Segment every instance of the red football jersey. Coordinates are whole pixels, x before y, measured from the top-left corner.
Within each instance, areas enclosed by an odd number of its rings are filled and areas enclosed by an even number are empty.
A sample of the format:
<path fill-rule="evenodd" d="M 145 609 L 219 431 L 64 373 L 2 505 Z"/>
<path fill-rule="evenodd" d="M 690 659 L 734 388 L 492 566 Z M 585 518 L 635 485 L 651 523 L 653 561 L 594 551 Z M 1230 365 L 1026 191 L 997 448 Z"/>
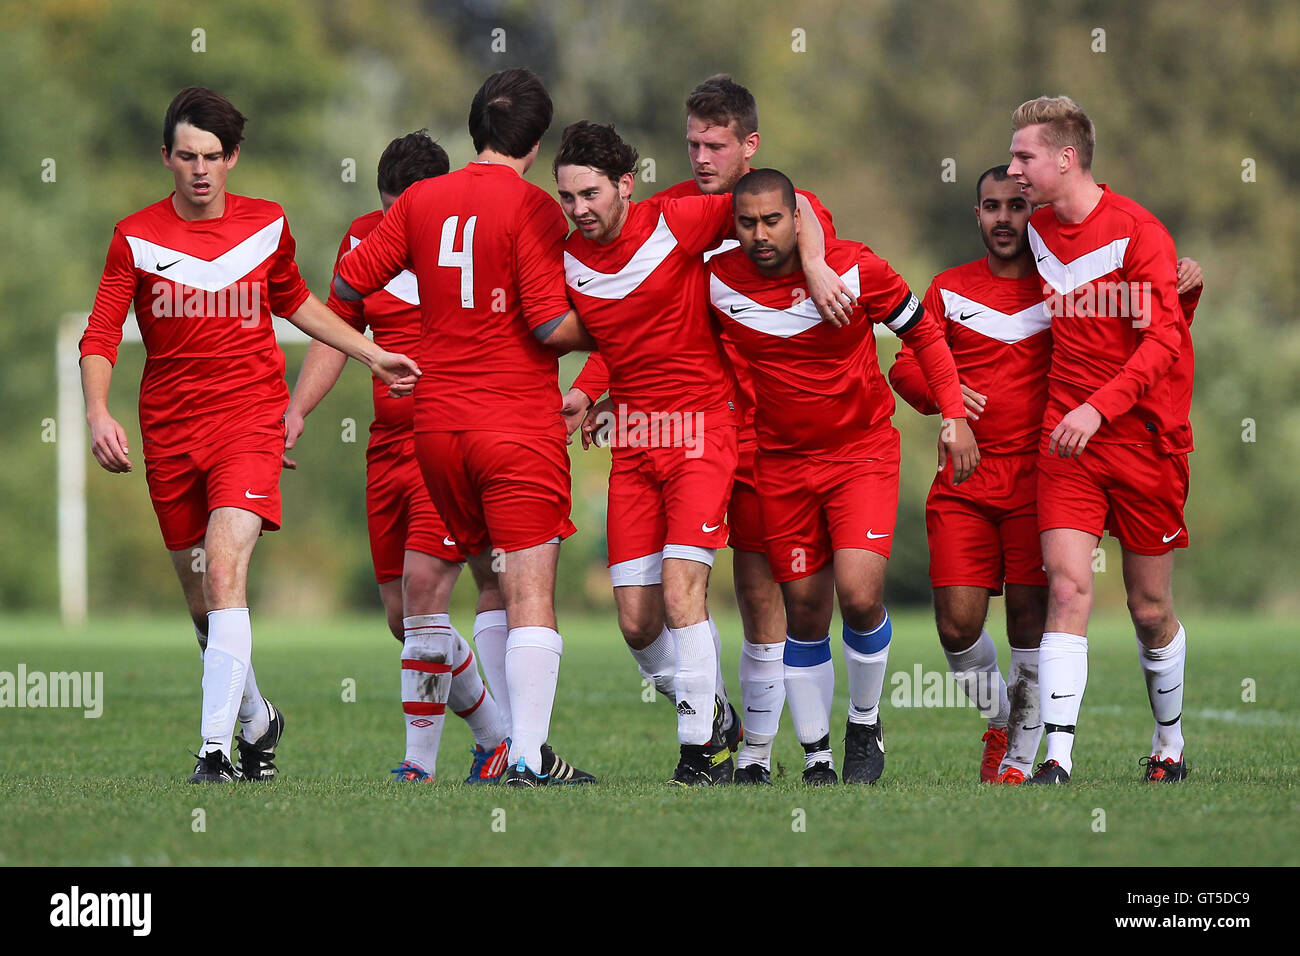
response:
<path fill-rule="evenodd" d="M 275 202 L 226 193 L 225 213 L 217 219 L 186 221 L 176 214 L 170 196 L 120 221 L 115 228 L 88 325 L 80 343 L 80 355 L 98 354 L 115 364 L 127 311 L 133 303 L 147 355 L 141 383 L 139 414 L 145 455 L 152 457 L 178 454 L 256 426 L 275 426 L 288 403 L 284 357 L 276 342 L 271 315 L 289 316 L 296 312 L 310 294 L 295 263 L 295 244 L 282 208 Z"/>
<path fill-rule="evenodd" d="M 377 291 L 408 267 L 417 277 L 422 320 L 417 360 L 423 373 L 414 393 L 416 431 L 492 430 L 530 433 L 552 429 L 562 434 L 557 353 L 536 340 L 532 330 L 564 315 L 569 310 L 560 255 L 566 224 L 558 203 L 506 165 L 474 162 L 460 170 L 418 182 L 406 189 L 362 242 L 338 263 L 338 276 L 363 296 Z"/>
<path fill-rule="evenodd" d="M 763 277 L 740 248 L 715 257 L 709 262 L 711 304 L 727 338 L 750 364 L 756 399 L 756 424 L 760 449 L 771 452 L 793 452 L 850 460 L 865 454 L 872 427 L 891 416 L 895 404 L 876 357 L 873 323 L 882 322 L 912 344 L 947 417 L 964 417 L 957 375 L 936 320 L 928 316 L 903 279 L 867 247 L 859 243 L 835 240 L 827 244 L 826 260 L 853 293 L 869 322 L 855 309 L 848 327 L 838 328 L 822 321 L 807 293 L 803 271 L 773 278 Z"/>
<path fill-rule="evenodd" d="M 574 231 L 565 242 L 564 262 L 568 290 L 582 322 L 596 342 L 610 375 L 610 390 L 615 402 L 645 413 L 700 413 L 712 415 L 717 424 L 734 424 L 734 381 L 708 316 L 701 252 L 714 246 L 731 231 L 731 196 L 724 195 L 630 203 L 622 231 L 616 240 L 603 247 Z"/>
<path fill-rule="evenodd" d="M 417 278 L 408 270 L 403 270 L 383 287 L 359 301 L 340 299 L 332 289 L 327 304 L 359 332 L 372 328 L 374 341 L 384 350 L 407 355 L 419 362 L 418 352 L 421 324 Z M 414 396 L 392 397 L 387 386 L 377 377 L 372 377 L 375 416 L 370 429 L 372 446 L 410 437 L 413 433 Z M 352 222 L 342 240 L 336 257 L 335 272 L 343 257 L 360 243 L 381 221 L 384 212 L 377 210 L 359 217 Z"/>
<path fill-rule="evenodd" d="M 923 300 L 924 310 L 940 324 L 963 384 L 987 396 L 986 409 L 977 420 L 969 421 L 982 453 L 997 454 L 1031 453 L 1036 449 L 1042 428 L 1052 351 L 1051 320 L 1042 298 L 1042 282 L 1035 271 L 1020 279 L 997 277 L 989 270 L 987 256 L 940 273 L 932 282 Z M 924 415 L 939 412 L 912 348 L 903 343 L 888 376 L 898 394 Z"/>
<path fill-rule="evenodd" d="M 1044 433 L 1052 431 L 1066 413 L 1087 401 L 1105 418 L 1092 443 L 1152 443 L 1166 453 L 1190 444 L 1190 426 L 1168 374 L 1180 355 L 1180 347 L 1191 339 L 1176 294 L 1176 256 L 1171 236 L 1156 217 L 1135 202 L 1102 186 L 1103 194 L 1094 210 L 1080 223 L 1061 223 L 1049 206 L 1033 213 L 1028 232 L 1052 322 L 1053 356 Z"/>

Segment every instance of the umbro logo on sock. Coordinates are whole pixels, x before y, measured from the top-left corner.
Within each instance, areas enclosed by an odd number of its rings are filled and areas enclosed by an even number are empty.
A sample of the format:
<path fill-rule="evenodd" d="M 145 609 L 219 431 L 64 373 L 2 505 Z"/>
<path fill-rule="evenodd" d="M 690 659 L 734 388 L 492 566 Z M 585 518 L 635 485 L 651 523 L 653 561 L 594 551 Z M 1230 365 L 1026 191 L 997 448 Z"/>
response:
<path fill-rule="evenodd" d="M 678 702 L 677 707 L 677 712 L 679 716 L 695 715 L 696 711 L 692 708 L 687 701 L 683 700 Z"/>

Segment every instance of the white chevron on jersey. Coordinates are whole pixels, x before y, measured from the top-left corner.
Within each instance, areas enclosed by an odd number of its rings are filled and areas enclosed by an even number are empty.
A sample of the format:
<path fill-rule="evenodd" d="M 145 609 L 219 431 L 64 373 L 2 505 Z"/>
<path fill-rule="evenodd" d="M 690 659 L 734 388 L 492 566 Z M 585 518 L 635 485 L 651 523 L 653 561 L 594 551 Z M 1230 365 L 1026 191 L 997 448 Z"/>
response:
<path fill-rule="evenodd" d="M 705 263 L 714 256 L 731 250 L 740 246 L 739 241 L 735 239 L 728 238 L 723 240 L 719 246 L 714 249 L 706 251 L 703 255 Z"/>
<path fill-rule="evenodd" d="M 811 298 L 806 296 L 790 307 L 783 310 L 763 305 L 726 285 L 714 274 L 710 274 L 710 296 L 712 304 L 735 321 L 759 332 L 784 338 L 795 336 L 818 325 L 822 320 Z M 859 271 L 856 263 L 839 277 L 850 290 L 855 299 L 861 294 Z"/>
<path fill-rule="evenodd" d="M 1040 302 L 1012 314 L 1000 312 L 982 303 L 950 290 L 940 288 L 947 318 L 959 325 L 982 335 L 1009 344 L 1018 342 L 1051 327 L 1051 318 L 1045 302 Z"/>
<path fill-rule="evenodd" d="M 637 289 L 671 253 L 677 247 L 677 241 L 661 212 L 656 227 L 652 233 L 633 254 L 629 261 L 617 273 L 599 273 L 585 265 L 568 251 L 563 252 L 567 285 L 584 294 L 596 298 L 615 300 L 624 298 Z"/>
<path fill-rule="evenodd" d="M 214 292 L 225 288 L 250 273 L 276 252 L 286 221 L 282 215 L 213 260 L 207 260 L 137 237 L 129 236 L 125 237 L 133 253 L 135 268 L 188 287 Z"/>
<path fill-rule="evenodd" d="M 1121 268 L 1130 237 L 1116 239 L 1092 251 L 1078 257 L 1067 264 L 1062 262 L 1050 251 L 1037 231 L 1031 223 L 1028 230 L 1028 238 L 1040 276 L 1059 294 L 1066 295 L 1078 288 Z"/>
<path fill-rule="evenodd" d="M 409 270 L 403 270 L 382 288 L 396 298 L 411 305 L 416 306 L 420 305 L 418 294 L 418 281 L 415 275 Z M 349 234 L 350 248 L 354 249 L 360 244 L 361 240 Z"/>

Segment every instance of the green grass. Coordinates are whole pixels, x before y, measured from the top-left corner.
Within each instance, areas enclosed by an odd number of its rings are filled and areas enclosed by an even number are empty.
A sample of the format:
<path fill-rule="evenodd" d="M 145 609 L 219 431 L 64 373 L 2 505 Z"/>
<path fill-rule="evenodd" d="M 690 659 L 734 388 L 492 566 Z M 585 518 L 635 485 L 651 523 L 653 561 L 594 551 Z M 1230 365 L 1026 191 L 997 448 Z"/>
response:
<path fill-rule="evenodd" d="M 1076 785 L 1047 791 L 988 788 L 975 783 L 983 725 L 971 708 L 884 708 L 889 762 L 879 787 L 810 790 L 798 783 L 802 760 L 786 716 L 775 748 L 775 787 L 684 792 L 663 785 L 677 759 L 673 715 L 665 702 L 643 703 L 639 677 L 609 617 L 564 617 L 565 655 L 550 740 L 563 755 L 602 778 L 599 787 L 519 792 L 461 786 L 472 741 L 464 724 L 449 717 L 436 787 L 395 785 L 387 772 L 401 758 L 402 724 L 397 697 L 396 645 L 377 618 L 312 622 L 257 619 L 254 656 L 261 687 L 287 715 L 279 762 L 283 777 L 273 784 L 198 788 L 185 784 L 198 738 L 199 660 L 185 617 L 102 621 L 75 635 L 45 618 L 0 618 L 0 671 L 103 670 L 105 705 L 99 720 L 65 709 L 0 709 L 0 865 L 485 864 L 991 864 L 1178 865 L 1295 864 L 1300 861 L 1295 739 L 1300 726 L 1296 623 L 1225 616 L 1187 619 L 1190 647 L 1185 730 L 1192 776 L 1181 786 L 1151 786 L 1138 782 L 1151 722 L 1128 624 L 1117 617 L 1096 621 L 1075 769 Z M 945 666 L 927 614 L 897 614 L 890 673 Z M 724 620 L 726 672 L 734 676 L 739 639 L 735 621 Z M 841 669 L 835 713 L 839 727 L 847 705 Z M 1241 701 L 1245 678 L 1256 681 L 1256 702 Z M 356 681 L 356 702 L 342 701 L 345 677 Z M 194 810 L 204 810 L 206 831 L 193 832 Z M 1105 832 L 1093 831 L 1103 810 Z"/>

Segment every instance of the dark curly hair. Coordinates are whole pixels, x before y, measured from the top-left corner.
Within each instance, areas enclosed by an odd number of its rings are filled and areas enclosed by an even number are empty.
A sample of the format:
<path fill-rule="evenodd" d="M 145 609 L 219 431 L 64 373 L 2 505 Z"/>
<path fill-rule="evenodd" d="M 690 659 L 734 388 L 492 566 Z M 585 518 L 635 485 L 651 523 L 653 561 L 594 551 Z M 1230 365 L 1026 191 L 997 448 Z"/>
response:
<path fill-rule="evenodd" d="M 553 164 L 553 174 L 562 165 L 575 165 L 588 166 L 601 172 L 617 185 L 619 179 L 626 174 L 634 174 L 638 164 L 638 151 L 618 137 L 613 125 L 602 125 L 583 120 L 568 126 L 563 132 L 560 146 Z"/>

